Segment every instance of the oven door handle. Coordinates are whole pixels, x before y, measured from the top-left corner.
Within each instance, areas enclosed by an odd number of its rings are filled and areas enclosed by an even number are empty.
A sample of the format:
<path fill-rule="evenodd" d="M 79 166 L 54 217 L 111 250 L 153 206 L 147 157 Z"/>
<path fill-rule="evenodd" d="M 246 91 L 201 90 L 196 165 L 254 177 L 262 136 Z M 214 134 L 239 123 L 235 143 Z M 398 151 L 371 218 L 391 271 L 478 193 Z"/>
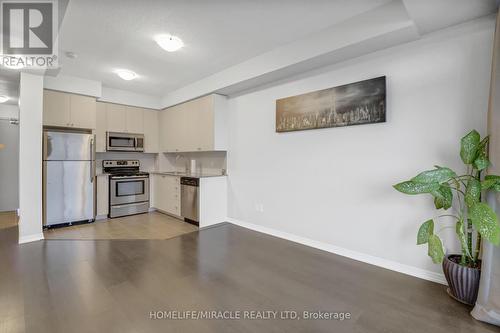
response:
<path fill-rule="evenodd" d="M 118 208 L 122 208 L 126 207 L 137 206 L 143 205 L 146 203 L 144 202 L 141 202 L 137 203 L 132 203 L 121 205 L 114 205 L 111 207 Z"/>

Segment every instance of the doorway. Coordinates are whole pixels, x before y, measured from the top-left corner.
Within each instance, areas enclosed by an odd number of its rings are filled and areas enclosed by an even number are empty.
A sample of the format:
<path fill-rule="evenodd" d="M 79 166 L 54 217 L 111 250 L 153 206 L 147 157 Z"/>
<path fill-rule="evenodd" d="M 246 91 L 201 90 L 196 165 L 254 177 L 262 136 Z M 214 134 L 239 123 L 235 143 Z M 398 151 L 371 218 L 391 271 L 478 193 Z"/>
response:
<path fill-rule="evenodd" d="M 18 179 L 19 163 L 19 133 L 18 118 L 19 110 L 17 106 L 11 105 L 2 105 L 0 108 L 0 228 L 7 228 L 17 225 L 17 210 L 19 206 L 19 183 Z"/>

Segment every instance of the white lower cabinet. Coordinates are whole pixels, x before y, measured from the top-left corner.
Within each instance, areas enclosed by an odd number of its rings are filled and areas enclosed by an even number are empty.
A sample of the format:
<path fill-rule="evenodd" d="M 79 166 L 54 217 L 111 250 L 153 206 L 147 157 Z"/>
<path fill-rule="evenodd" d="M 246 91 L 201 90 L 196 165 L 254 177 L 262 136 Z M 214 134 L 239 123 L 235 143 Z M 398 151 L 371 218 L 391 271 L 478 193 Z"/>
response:
<path fill-rule="evenodd" d="M 153 199 L 152 204 L 153 207 L 163 212 L 178 216 L 180 216 L 180 177 L 178 176 L 157 174 L 153 174 L 152 181 L 152 195 Z"/>
<path fill-rule="evenodd" d="M 106 218 L 108 214 L 109 204 L 109 182 L 107 174 L 101 174 L 96 177 L 96 187 L 97 196 L 96 194 L 97 199 L 96 206 L 97 206 L 96 211 L 97 218 Z"/>

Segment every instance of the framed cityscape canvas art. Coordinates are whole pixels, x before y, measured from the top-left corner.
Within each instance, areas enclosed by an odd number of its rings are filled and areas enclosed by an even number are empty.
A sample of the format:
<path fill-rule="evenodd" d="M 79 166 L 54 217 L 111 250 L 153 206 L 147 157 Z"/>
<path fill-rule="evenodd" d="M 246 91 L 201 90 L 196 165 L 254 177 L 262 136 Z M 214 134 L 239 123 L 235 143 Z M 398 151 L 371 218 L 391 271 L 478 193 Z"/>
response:
<path fill-rule="evenodd" d="M 299 95 L 276 100 L 276 132 L 287 132 L 314 129 L 386 122 L 386 76 L 375 78 L 326 89 Z"/>

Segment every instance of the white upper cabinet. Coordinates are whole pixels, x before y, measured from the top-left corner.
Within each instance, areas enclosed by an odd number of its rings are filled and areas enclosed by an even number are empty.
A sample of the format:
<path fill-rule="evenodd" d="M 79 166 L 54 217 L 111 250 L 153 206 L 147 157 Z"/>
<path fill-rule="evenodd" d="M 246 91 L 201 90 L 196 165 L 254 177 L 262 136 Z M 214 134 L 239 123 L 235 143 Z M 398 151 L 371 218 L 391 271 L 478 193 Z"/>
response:
<path fill-rule="evenodd" d="M 143 109 L 135 107 L 116 104 L 106 103 L 106 115 L 107 131 L 112 132 L 119 132 L 139 134 L 144 134 L 143 115 Z"/>
<path fill-rule="evenodd" d="M 48 90 L 44 90 L 43 107 L 43 125 L 47 126 L 70 127 L 88 129 L 95 129 L 96 123 L 96 101 L 94 97 L 85 96 Z"/>
<path fill-rule="evenodd" d="M 92 97 L 72 94 L 70 97 L 70 114 L 72 128 L 73 127 L 92 129 L 96 129 L 96 99 Z"/>
<path fill-rule="evenodd" d="M 160 120 L 160 138 L 162 151 L 167 152 L 211 151 L 220 150 L 227 150 L 227 102 L 224 96 L 213 94 L 171 107 L 161 111 Z"/>
<path fill-rule="evenodd" d="M 160 112 L 160 132 L 161 150 L 165 152 L 172 152 L 189 151 L 189 138 L 186 132 L 187 115 L 185 111 L 185 104 L 181 104 L 167 109 Z"/>
<path fill-rule="evenodd" d="M 118 132 L 138 134 L 144 134 L 144 151 L 147 153 L 156 153 L 160 152 L 159 145 L 159 112 L 154 110 L 122 105 L 103 102 L 97 102 L 97 115 L 96 142 L 96 152 L 106 152 L 106 132 Z"/>
<path fill-rule="evenodd" d="M 126 132 L 140 134 L 144 134 L 143 114 L 143 110 L 144 109 L 135 107 L 129 106 L 125 106 L 126 116 Z"/>
<path fill-rule="evenodd" d="M 111 132 L 126 132 L 127 123 L 125 106 L 117 104 L 105 103 L 106 107 L 106 131 Z"/>
<path fill-rule="evenodd" d="M 107 122 L 106 117 L 106 103 L 98 102 L 96 104 L 96 128 L 95 132 L 96 138 L 96 152 L 106 152 L 106 126 Z"/>
<path fill-rule="evenodd" d="M 144 149 L 146 153 L 156 153 L 160 152 L 159 145 L 159 111 L 144 109 L 143 112 L 143 120 L 145 139 L 144 145 Z"/>
<path fill-rule="evenodd" d="M 67 94 L 49 90 L 44 90 L 43 101 L 43 124 L 53 126 L 70 126 L 70 114 L 69 110 L 70 106 L 70 101 L 69 94 Z"/>

